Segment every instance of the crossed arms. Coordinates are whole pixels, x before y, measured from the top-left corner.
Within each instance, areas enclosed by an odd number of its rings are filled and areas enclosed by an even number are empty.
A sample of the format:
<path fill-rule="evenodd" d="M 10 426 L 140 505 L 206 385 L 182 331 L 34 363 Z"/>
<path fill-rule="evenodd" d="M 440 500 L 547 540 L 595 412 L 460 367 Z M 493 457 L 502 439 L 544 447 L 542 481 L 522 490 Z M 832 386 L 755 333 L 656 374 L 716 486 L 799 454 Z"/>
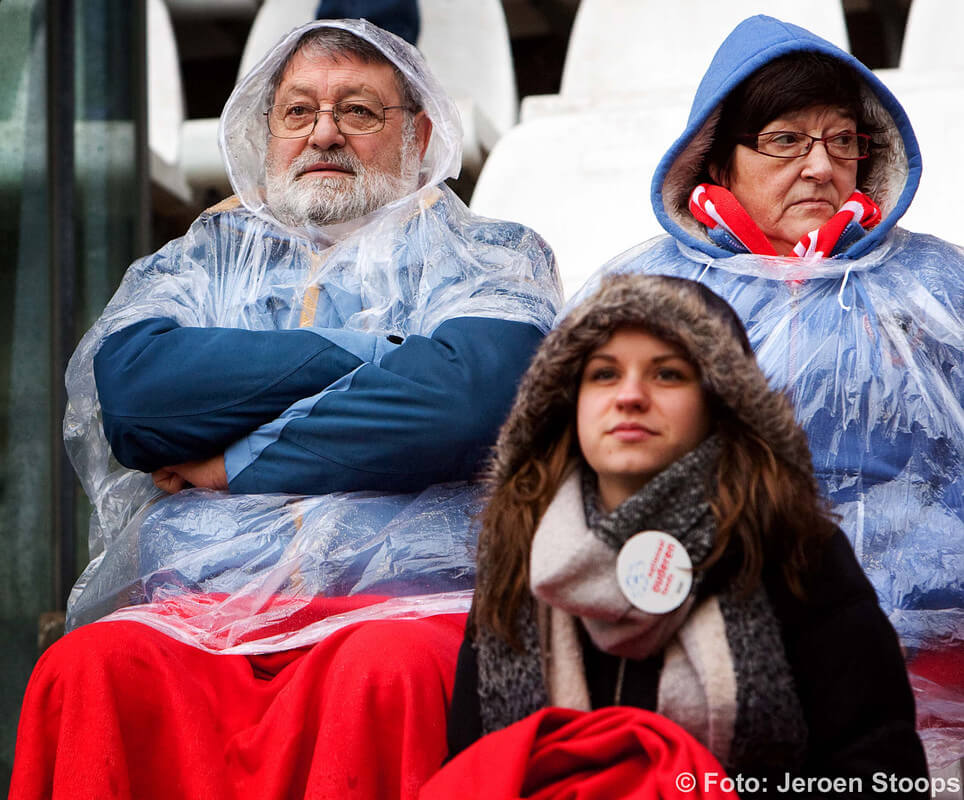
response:
<path fill-rule="evenodd" d="M 442 322 L 430 336 L 413 335 L 396 342 L 377 335 L 312 328 L 261 331 L 182 327 L 167 317 L 142 320 L 108 336 L 93 361 L 106 435 L 116 458 L 127 467 L 154 473 L 156 484 L 171 492 L 189 484 L 246 493 L 286 492 L 308 494 L 358 490 L 415 491 L 431 483 L 467 479 L 475 473 L 511 404 L 516 385 L 542 335 L 535 325 L 481 317 L 458 317 Z"/>

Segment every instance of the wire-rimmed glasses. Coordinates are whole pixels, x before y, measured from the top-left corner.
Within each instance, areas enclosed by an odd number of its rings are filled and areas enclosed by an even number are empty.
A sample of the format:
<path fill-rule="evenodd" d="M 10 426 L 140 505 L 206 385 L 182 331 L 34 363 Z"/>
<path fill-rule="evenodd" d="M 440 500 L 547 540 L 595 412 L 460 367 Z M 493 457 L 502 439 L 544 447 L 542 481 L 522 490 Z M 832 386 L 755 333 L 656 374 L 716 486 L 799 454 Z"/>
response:
<path fill-rule="evenodd" d="M 798 158 L 808 154 L 816 142 L 823 142 L 829 156 L 843 160 L 857 160 L 867 158 L 870 152 L 872 140 L 871 135 L 852 132 L 845 132 L 823 137 L 815 137 L 805 133 L 796 131 L 772 131 L 758 134 L 748 134 L 740 137 L 739 141 L 759 153 L 776 158 Z"/>
<path fill-rule="evenodd" d="M 385 127 L 385 110 L 408 108 L 402 105 L 384 106 L 377 101 L 354 99 L 338 102 L 328 109 L 314 108 L 302 103 L 279 104 L 273 105 L 264 112 L 271 135 L 280 138 L 303 138 L 312 134 L 320 114 L 331 113 L 335 125 L 343 135 L 364 135 L 377 133 Z"/>

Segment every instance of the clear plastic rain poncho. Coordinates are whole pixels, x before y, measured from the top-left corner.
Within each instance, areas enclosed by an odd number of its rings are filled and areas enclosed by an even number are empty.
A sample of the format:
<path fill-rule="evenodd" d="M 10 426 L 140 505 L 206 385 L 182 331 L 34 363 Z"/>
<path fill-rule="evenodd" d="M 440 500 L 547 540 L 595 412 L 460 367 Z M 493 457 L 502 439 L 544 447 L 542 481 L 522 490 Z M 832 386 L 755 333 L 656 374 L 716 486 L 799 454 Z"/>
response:
<path fill-rule="evenodd" d="M 310 644 L 343 625 L 365 618 L 405 617 L 467 609 L 474 580 L 474 515 L 480 510 L 481 488 L 468 482 L 434 485 L 413 494 L 384 494 L 374 491 L 305 496 L 282 494 L 232 494 L 192 488 L 170 496 L 157 491 L 149 474 L 124 468 L 113 457 L 103 431 L 92 362 L 108 335 L 144 319 L 166 317 L 185 327 L 221 327 L 262 330 L 311 326 L 384 335 L 430 335 L 443 321 L 456 317 L 477 317 L 529 323 L 547 331 L 561 297 L 552 255 L 538 236 L 520 226 L 475 218 L 442 182 L 459 171 L 462 135 L 457 112 L 413 47 L 361 20 L 317 23 L 292 32 L 235 88 L 222 116 L 220 142 L 241 206 L 204 213 L 184 236 L 133 265 L 99 320 L 82 340 L 66 371 L 69 402 L 65 422 L 66 445 L 93 507 L 90 534 L 91 561 L 74 588 L 69 601 L 69 628 L 105 617 L 142 621 L 195 646 L 217 652 L 265 652 Z M 353 223 L 291 231 L 277 222 L 264 202 L 264 165 L 267 135 L 261 111 L 271 104 L 269 80 L 306 30 L 324 26 L 345 29 L 377 46 L 407 79 L 434 125 L 416 191 Z M 321 620 L 307 613 L 314 598 L 361 594 L 389 597 L 375 605 Z"/>
<path fill-rule="evenodd" d="M 598 284 L 600 273 L 638 271 L 697 279 L 726 299 L 743 319 L 760 364 L 775 386 L 788 387 L 811 446 L 815 472 L 906 651 L 917 702 L 920 733 L 932 764 L 945 764 L 964 756 L 964 694 L 913 674 L 913 660 L 922 653 L 964 649 L 964 249 L 935 237 L 911 233 L 894 226 L 913 196 L 920 175 L 920 156 L 910 124 L 893 95 L 858 61 L 810 33 L 763 16 L 744 21 L 720 48 L 697 94 L 687 129 L 661 161 L 652 184 L 655 214 L 671 234 L 645 242 L 608 263 L 567 305 L 575 304 Z M 874 139 L 886 145 L 872 155 L 871 188 L 863 187 L 882 209 L 884 221 L 839 257 L 799 259 L 727 253 L 712 243 L 687 210 L 687 200 L 714 132 L 720 102 L 740 81 L 770 59 L 797 50 L 818 50 L 850 63 L 865 80 L 868 115 L 880 125 Z"/>

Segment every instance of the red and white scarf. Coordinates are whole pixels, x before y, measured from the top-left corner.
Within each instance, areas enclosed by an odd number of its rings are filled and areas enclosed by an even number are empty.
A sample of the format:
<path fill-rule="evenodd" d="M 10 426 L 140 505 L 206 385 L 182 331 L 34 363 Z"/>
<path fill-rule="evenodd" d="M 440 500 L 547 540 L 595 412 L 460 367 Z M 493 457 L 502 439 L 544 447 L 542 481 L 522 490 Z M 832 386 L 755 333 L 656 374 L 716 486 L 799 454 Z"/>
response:
<path fill-rule="evenodd" d="M 750 253 L 772 256 L 778 255 L 769 240 L 730 191 L 719 185 L 703 183 L 696 186 L 690 196 L 689 209 L 696 219 L 707 227 L 708 231 L 726 232 Z M 846 228 L 852 224 L 863 229 L 870 229 L 881 221 L 881 210 L 869 197 L 859 191 L 855 191 L 832 218 L 819 228 L 804 235 L 794 247 L 790 255 L 803 258 L 831 256 Z M 717 244 L 726 244 L 716 236 L 710 236 Z"/>

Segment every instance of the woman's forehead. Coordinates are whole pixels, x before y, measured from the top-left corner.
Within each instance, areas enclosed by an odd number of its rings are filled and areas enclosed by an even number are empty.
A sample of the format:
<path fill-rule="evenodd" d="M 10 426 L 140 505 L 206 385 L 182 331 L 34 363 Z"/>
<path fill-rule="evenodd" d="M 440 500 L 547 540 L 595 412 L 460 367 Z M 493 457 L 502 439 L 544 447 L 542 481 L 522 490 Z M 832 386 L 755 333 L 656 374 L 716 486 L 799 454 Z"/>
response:
<path fill-rule="evenodd" d="M 850 124 L 856 123 L 855 114 L 849 109 L 837 106 L 818 105 L 792 111 L 785 112 L 772 120 L 764 126 L 764 129 L 771 129 L 785 124 L 803 127 L 820 127 L 829 125 Z"/>
<path fill-rule="evenodd" d="M 644 326 L 621 326 L 614 331 L 608 340 L 590 352 L 588 358 L 612 356 L 638 353 L 662 357 L 668 356 L 677 357 L 690 361 L 690 357 L 687 351 L 679 344 L 658 334 Z"/>

